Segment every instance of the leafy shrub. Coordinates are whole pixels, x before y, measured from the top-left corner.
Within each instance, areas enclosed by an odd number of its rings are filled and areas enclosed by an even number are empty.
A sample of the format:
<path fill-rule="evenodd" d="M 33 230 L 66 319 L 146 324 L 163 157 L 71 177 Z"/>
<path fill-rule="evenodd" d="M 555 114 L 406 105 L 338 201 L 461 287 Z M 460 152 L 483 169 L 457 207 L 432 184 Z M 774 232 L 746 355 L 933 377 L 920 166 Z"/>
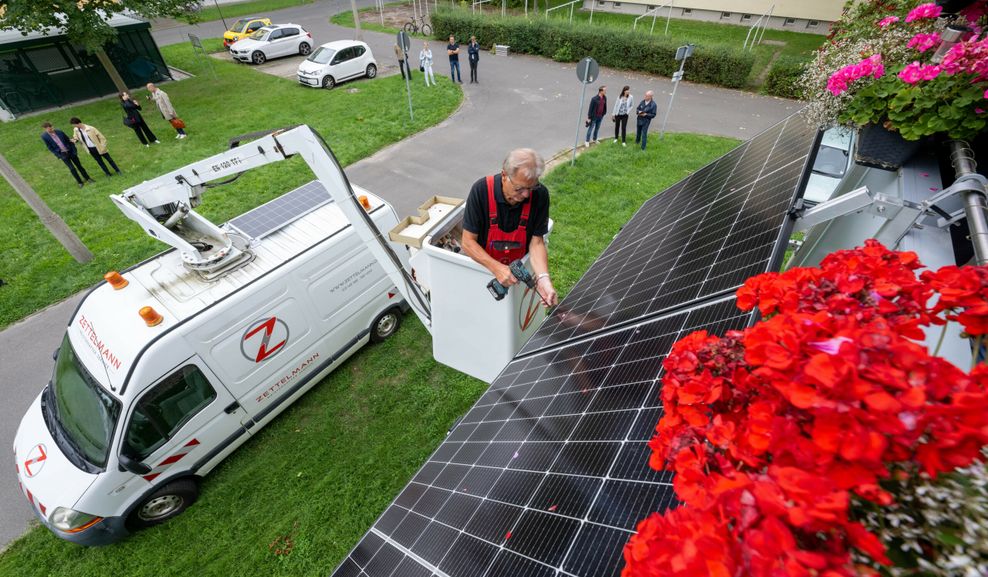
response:
<path fill-rule="evenodd" d="M 562 61 L 575 61 L 585 56 L 593 57 L 600 65 L 669 76 L 679 68 L 674 55 L 679 44 L 664 38 L 650 36 L 644 31 L 623 30 L 615 28 L 537 18 L 486 16 L 476 15 L 464 10 L 440 9 L 431 15 L 435 39 L 447 39 L 451 33 L 462 41 L 475 34 L 481 45 L 510 44 L 512 52 L 538 55 Z M 692 81 L 736 88 L 744 87 L 754 64 L 754 55 L 730 46 L 712 45 L 697 45 L 685 68 L 686 78 Z"/>
<path fill-rule="evenodd" d="M 773 63 L 766 79 L 764 87 L 764 92 L 770 95 L 786 98 L 799 99 L 803 98 L 805 90 L 801 80 L 807 64 L 807 60 L 789 56 L 782 56 Z"/>

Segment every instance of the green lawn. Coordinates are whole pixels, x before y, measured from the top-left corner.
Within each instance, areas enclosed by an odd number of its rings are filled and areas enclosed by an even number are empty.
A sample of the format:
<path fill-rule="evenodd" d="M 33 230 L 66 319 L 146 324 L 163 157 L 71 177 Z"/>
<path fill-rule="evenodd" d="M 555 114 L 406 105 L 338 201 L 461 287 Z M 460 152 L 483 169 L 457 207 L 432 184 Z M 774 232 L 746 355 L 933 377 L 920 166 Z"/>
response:
<path fill-rule="evenodd" d="M 0 125 L 0 143 L 19 143 L 3 147 L 4 155 L 47 203 L 76 232 L 95 255 L 94 261 L 80 266 L 52 239 L 35 215 L 4 181 L 0 178 L 0 242 L 4 256 L 0 261 L 0 276 L 7 284 L 0 288 L 0 328 L 99 281 L 107 270 L 122 269 L 166 248 L 146 235 L 114 207 L 108 195 L 224 150 L 231 136 L 306 122 L 324 135 L 344 167 L 448 117 L 459 105 L 463 92 L 442 77 L 436 90 L 412 83 L 417 108 L 414 123 L 409 122 L 407 108 L 379 106 L 404 90 L 400 76 L 348 82 L 331 91 L 312 89 L 230 62 L 212 61 L 212 73 L 203 61 L 195 59 L 187 43 L 162 48 L 167 63 L 200 75 L 196 78 L 163 86 L 188 128 L 189 138 L 177 142 L 174 132 L 146 100 L 143 88 L 133 96 L 145 105 L 145 118 L 162 143 L 147 149 L 140 145 L 132 131 L 123 125 L 119 101 L 113 98 Z M 294 160 L 243 176 L 236 184 L 209 191 L 200 211 L 215 222 L 222 222 L 313 178 L 303 162 Z M 69 134 L 72 115 L 98 128 L 108 137 L 110 153 L 125 174 L 120 177 L 106 178 L 85 151 L 79 156 L 96 183 L 80 190 L 63 164 L 47 151 L 40 139 L 42 121 L 49 120 Z M 219 46 L 219 41 L 211 38 L 209 46 Z"/>
<path fill-rule="evenodd" d="M 87 549 L 63 542 L 37 526 L 0 556 L 0 577 L 66 576 L 77 577 L 247 576 L 325 576 L 337 565 L 444 437 L 446 430 L 483 392 L 485 385 L 432 361 L 429 335 L 411 314 L 393 339 L 359 353 L 245 445 L 205 480 L 199 502 L 185 513 L 162 526 L 137 534 L 114 546 Z M 655 138 L 646 153 L 605 142 L 580 156 L 574 168 L 562 164 L 544 179 L 552 194 L 552 215 L 556 222 L 550 245 L 550 262 L 558 290 L 567 292 L 644 200 L 729 150 L 737 142 L 715 137 L 668 134 L 663 142 Z"/>

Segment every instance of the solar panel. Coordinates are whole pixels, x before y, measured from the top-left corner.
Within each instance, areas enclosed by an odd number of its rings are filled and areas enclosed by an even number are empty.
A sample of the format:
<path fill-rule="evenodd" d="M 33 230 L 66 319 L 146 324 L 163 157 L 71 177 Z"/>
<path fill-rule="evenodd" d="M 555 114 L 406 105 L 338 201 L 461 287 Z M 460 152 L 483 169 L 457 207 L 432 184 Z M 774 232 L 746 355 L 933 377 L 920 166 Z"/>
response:
<path fill-rule="evenodd" d="M 649 469 L 647 443 L 661 414 L 658 378 L 663 358 L 675 341 L 700 328 L 716 333 L 747 326 L 752 316 L 737 309 L 732 295 L 696 307 L 659 316 L 637 324 L 600 333 L 545 351 L 512 361 L 465 416 L 335 572 L 335 576 L 509 576 L 530 577 L 563 575 L 603 577 L 620 575 L 622 551 L 637 522 L 650 514 L 676 505 L 670 474 Z"/>
<path fill-rule="evenodd" d="M 259 239 L 278 230 L 314 210 L 332 201 L 328 192 L 319 181 L 315 180 L 280 196 L 246 213 L 231 220 L 228 225 L 248 237 L 254 239 Z"/>
<path fill-rule="evenodd" d="M 521 350 L 525 355 L 594 332 L 669 311 L 735 290 L 748 278 L 778 266 L 779 244 L 788 234 L 788 212 L 799 192 L 818 133 L 796 114 L 745 143 L 645 203 Z"/>

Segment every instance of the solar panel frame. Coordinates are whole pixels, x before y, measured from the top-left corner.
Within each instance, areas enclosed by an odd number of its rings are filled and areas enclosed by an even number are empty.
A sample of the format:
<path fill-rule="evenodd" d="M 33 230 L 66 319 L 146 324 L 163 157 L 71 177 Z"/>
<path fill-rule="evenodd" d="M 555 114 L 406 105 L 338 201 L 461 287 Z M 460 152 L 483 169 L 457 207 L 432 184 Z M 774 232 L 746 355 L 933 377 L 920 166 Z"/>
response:
<path fill-rule="evenodd" d="M 520 354 L 530 354 L 577 337 L 689 306 L 704 299 L 731 293 L 751 276 L 779 268 L 784 252 L 778 247 L 792 232 L 791 210 L 801 195 L 815 158 L 820 133 L 809 127 L 799 115 L 793 115 L 645 202 L 522 349 Z"/>

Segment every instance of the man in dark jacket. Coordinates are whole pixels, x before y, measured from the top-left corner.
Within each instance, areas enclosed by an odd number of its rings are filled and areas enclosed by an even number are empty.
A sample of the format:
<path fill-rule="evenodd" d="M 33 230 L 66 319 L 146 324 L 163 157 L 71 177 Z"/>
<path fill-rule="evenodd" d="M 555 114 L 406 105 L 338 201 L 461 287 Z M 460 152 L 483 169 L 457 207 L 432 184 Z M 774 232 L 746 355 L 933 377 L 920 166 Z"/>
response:
<path fill-rule="evenodd" d="M 601 86 L 598 90 L 598 94 L 591 99 L 586 122 L 587 130 L 585 141 L 585 146 L 589 146 L 590 142 L 599 143 L 598 134 L 601 122 L 607 112 L 606 86 Z"/>
<path fill-rule="evenodd" d="M 653 91 L 646 91 L 643 102 L 640 102 L 637 108 L 636 144 L 640 141 L 642 150 L 646 150 L 647 134 L 651 120 L 656 116 L 657 110 L 657 106 L 653 99 Z"/>
<path fill-rule="evenodd" d="M 75 144 L 70 139 L 63 131 L 54 128 L 50 122 L 43 122 L 44 131 L 41 136 L 41 138 L 51 153 L 64 162 L 77 182 L 79 187 L 82 188 L 86 182 L 93 182 L 80 161 Z"/>
<path fill-rule="evenodd" d="M 477 74 L 477 68 L 479 61 L 479 56 L 480 48 L 475 36 L 471 36 L 468 46 L 468 58 L 470 69 L 470 83 L 478 83 Z"/>

